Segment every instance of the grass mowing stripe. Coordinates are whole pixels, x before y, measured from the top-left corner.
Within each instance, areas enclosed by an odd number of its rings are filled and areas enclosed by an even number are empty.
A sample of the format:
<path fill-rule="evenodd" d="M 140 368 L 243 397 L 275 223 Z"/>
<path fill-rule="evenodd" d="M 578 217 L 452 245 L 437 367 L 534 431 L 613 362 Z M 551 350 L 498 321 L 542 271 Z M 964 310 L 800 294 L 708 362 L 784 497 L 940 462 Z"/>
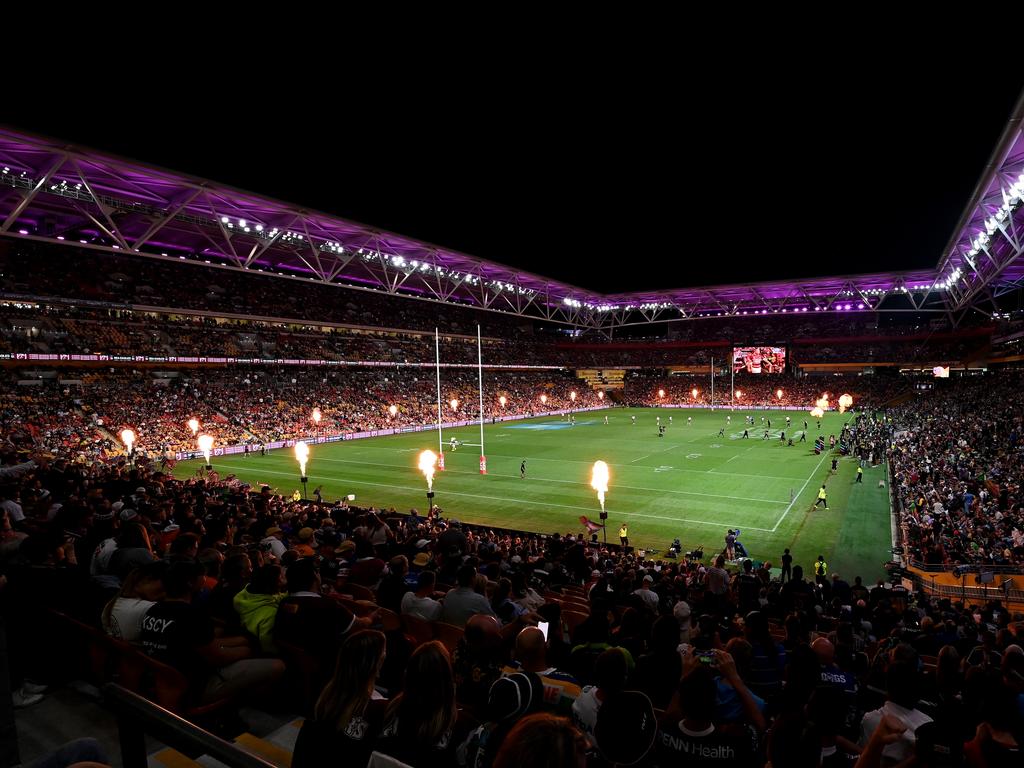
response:
<path fill-rule="evenodd" d="M 770 531 L 773 533 L 777 531 L 779 526 L 785 519 L 789 512 L 806 488 L 810 481 L 820 469 L 821 464 L 830 457 L 828 453 L 823 453 L 822 459 L 818 463 L 799 491 L 795 495 L 780 518 L 775 525 Z"/>
<path fill-rule="evenodd" d="M 615 483 L 615 488 L 644 491 L 667 494 L 695 496 L 780 505 L 784 505 L 788 502 L 757 498 L 674 490 L 636 486 Z M 393 464 L 345 459 L 336 459 L 321 457 L 318 461 L 372 466 L 389 467 L 393 469 L 406 470 L 411 468 L 404 464 L 397 465 Z M 590 487 L 589 482 L 530 477 L 530 482 L 543 482 Z M 475 476 L 480 473 L 469 470 L 458 470 L 446 468 L 445 473 L 461 474 L 471 476 Z M 488 476 L 516 479 L 517 475 L 488 472 Z"/>
<path fill-rule="evenodd" d="M 875 580 L 888 556 L 888 544 L 880 549 L 879 538 L 888 540 L 889 514 L 886 492 L 854 484 L 855 461 L 840 462 L 840 473 L 828 480 L 830 513 L 818 515 L 793 514 L 792 510 L 808 499 L 813 487 L 807 473 L 819 473 L 826 462 L 805 447 L 780 447 L 779 442 L 716 438 L 726 418 L 720 411 L 691 410 L 659 439 L 654 422 L 659 411 L 608 409 L 609 423 L 551 429 L 551 420 L 532 421 L 548 429 L 511 429 L 508 424 L 485 425 L 490 475 L 479 476 L 476 447 L 446 455 L 449 472 L 438 475 L 437 494 L 447 516 L 470 522 L 547 532 L 578 530 L 578 515 L 598 516 L 595 495 L 585 483 L 595 458 L 612 464 L 611 495 L 612 513 L 634 524 L 631 537 L 639 547 L 661 551 L 676 537 L 688 551 L 702 545 L 707 553 L 721 551 L 726 528 L 743 528 L 743 543 L 754 558 L 776 560 L 784 547 L 790 547 L 797 563 L 809 567 L 819 552 L 837 561 L 846 573 Z M 423 508 L 425 483 L 415 469 L 417 452 L 438 445 L 436 432 L 413 432 L 381 437 L 311 446 L 312 489 L 320 485 L 327 500 L 358 492 L 360 506 Z M 275 450 L 268 456 L 215 457 L 213 462 L 222 475 L 230 471 L 253 485 L 266 481 L 288 496 L 298 487 L 298 469 L 291 450 Z M 808 438 L 840 433 L 844 417 L 830 412 Z M 480 441 L 477 425 L 445 431 L 467 443 Z M 761 417 L 763 412 L 744 409 L 732 413 L 732 432 L 742 428 L 743 415 Z M 180 462 L 173 474 L 188 478 L 204 461 Z M 533 473 L 519 480 L 519 464 L 525 457 Z M 789 412 L 798 421 L 806 414 L 796 410 Z M 637 414 L 637 427 L 630 425 L 630 413 Z M 692 413 L 693 427 L 684 424 Z"/>
<path fill-rule="evenodd" d="M 580 510 L 594 513 L 596 508 L 528 500 L 473 494 L 449 490 L 445 490 L 442 495 L 475 498 L 496 501 Z M 633 512 L 607 510 L 609 515 L 643 518 L 721 527 L 721 522 L 710 522 L 677 517 L 651 515 Z M 403 486 L 390 483 L 380 483 L 346 479 L 347 484 L 390 488 L 425 493 L 426 489 L 422 488 Z M 259 471 L 268 474 L 275 474 L 294 478 L 296 474 L 263 468 Z M 770 533 L 769 529 L 759 528 L 749 525 L 746 528 Z"/>
<path fill-rule="evenodd" d="M 801 480 L 801 477 L 738 473 L 728 472 L 716 472 L 715 474 L 721 477 L 740 477 L 753 478 L 761 480 L 781 480 L 789 482 Z M 592 461 L 542 457 L 529 455 L 525 457 L 527 461 L 533 462 L 540 461 L 593 465 Z M 518 460 L 522 458 L 522 454 L 503 454 L 487 453 L 488 460 L 495 458 L 510 458 Z M 694 473 L 704 475 L 707 470 L 698 470 L 673 467 L 671 471 L 676 472 Z M 630 469 L 639 468 L 629 463 L 625 464 L 619 463 L 606 462 L 609 467 L 620 467 Z M 371 448 L 377 450 L 388 450 L 394 452 L 393 448 L 384 448 L 380 446 L 361 446 L 361 448 Z"/>

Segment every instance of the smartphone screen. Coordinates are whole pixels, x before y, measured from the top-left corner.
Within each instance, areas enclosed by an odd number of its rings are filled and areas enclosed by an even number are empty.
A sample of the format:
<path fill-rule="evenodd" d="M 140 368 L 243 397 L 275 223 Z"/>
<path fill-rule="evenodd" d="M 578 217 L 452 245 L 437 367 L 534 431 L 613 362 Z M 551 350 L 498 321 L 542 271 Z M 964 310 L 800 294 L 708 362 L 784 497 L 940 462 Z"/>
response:
<path fill-rule="evenodd" d="M 541 621 L 543 622 L 538 622 L 538 627 L 542 632 L 546 642 L 548 638 L 549 622 L 545 622 Z"/>

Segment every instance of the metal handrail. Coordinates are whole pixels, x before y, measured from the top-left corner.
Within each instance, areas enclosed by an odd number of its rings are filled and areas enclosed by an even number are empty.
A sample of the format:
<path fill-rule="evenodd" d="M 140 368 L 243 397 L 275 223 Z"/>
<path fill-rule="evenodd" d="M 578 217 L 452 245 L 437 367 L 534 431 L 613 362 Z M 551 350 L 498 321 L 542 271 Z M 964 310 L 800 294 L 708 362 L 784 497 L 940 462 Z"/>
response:
<path fill-rule="evenodd" d="M 117 718 L 122 761 L 125 768 L 147 768 L 148 760 L 145 738 L 147 734 L 152 736 L 167 746 L 191 755 L 208 755 L 231 768 L 276 768 L 271 764 L 253 755 L 144 698 L 116 684 L 108 684 L 103 687 L 104 700 L 113 708 Z"/>
<path fill-rule="evenodd" d="M 966 563 L 961 565 L 929 564 L 914 560 L 910 560 L 910 566 L 918 570 L 930 573 L 952 572 L 955 568 L 959 568 L 965 573 L 978 573 L 985 572 L 1024 575 L 1024 570 L 1021 566 L 1009 565 L 1001 565 L 978 563 Z"/>

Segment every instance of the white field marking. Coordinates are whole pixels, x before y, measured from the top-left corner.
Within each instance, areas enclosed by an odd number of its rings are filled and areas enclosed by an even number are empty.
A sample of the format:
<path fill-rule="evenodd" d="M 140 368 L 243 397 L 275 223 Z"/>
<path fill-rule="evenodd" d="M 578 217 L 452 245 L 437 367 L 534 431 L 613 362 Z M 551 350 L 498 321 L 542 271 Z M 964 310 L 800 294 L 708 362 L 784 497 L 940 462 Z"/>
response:
<path fill-rule="evenodd" d="M 510 503 L 525 504 L 548 507 L 554 507 L 595 512 L 593 507 L 587 507 L 535 501 L 505 497 L 498 497 L 445 490 L 442 495 L 466 497 Z M 712 526 L 718 528 L 722 527 L 721 521 L 713 522 L 674 517 L 645 514 L 641 513 L 609 510 L 608 513 L 620 516 L 644 518 Z M 353 485 L 358 485 L 387 488 L 417 492 L 425 492 L 426 488 L 402 486 L 389 483 L 381 483 L 351 480 L 340 481 Z M 273 470 L 262 469 L 262 473 L 286 476 L 295 478 L 295 474 Z M 768 529 L 745 525 L 744 528 L 766 532 L 772 532 Z"/>
<path fill-rule="evenodd" d="M 789 476 L 777 476 L 754 474 L 717 472 L 721 476 L 754 478 L 761 480 L 781 480 L 789 482 L 799 481 L 801 478 Z M 589 461 L 565 459 L 556 459 L 541 457 L 531 457 L 530 460 L 536 462 L 543 461 L 552 462 L 584 464 L 591 467 L 594 461 Z M 489 453 L 488 458 L 511 458 L 517 461 L 521 459 L 521 454 L 505 454 Z M 362 445 L 356 450 L 385 450 L 392 452 L 396 449 L 378 446 Z M 607 463 L 611 467 L 618 467 L 636 469 L 636 467 L 631 467 L 632 463 L 641 459 L 634 459 L 629 464 Z M 706 474 L 705 470 L 698 470 L 679 468 L 673 471 Z M 649 454 L 642 459 L 655 454 Z"/>
<path fill-rule="evenodd" d="M 705 497 L 783 505 L 788 502 L 776 501 L 747 497 L 740 497 L 687 491 L 671 490 L 619 484 L 614 482 L 614 488 L 645 491 L 654 493 Z M 408 466 L 374 462 L 369 462 L 354 460 L 319 457 L 316 461 L 385 467 L 400 470 L 413 469 Z M 588 482 L 531 477 L 531 481 L 590 487 Z M 447 467 L 444 471 L 450 473 L 477 476 L 478 472 L 474 470 L 458 470 Z M 518 479 L 519 475 L 489 472 L 489 476 Z M 529 461 L 537 460 L 530 457 Z"/>
<path fill-rule="evenodd" d="M 751 449 L 756 446 L 752 445 L 752 446 L 746 449 L 740 453 L 735 454 L 724 462 L 723 465 L 728 463 L 739 457 L 745 453 L 751 450 Z"/>
<path fill-rule="evenodd" d="M 813 479 L 820 468 L 821 464 L 830 457 L 827 452 L 823 452 L 822 458 L 818 463 L 815 468 L 791 501 L 784 511 L 782 515 L 771 530 L 772 533 L 776 532 L 779 526 L 784 520 L 793 506 L 799 498 L 807 486 L 811 479 Z"/>
<path fill-rule="evenodd" d="M 630 461 L 631 464 L 658 454 L 683 447 L 682 445 L 672 445 L 663 449 L 649 453 L 636 459 Z M 613 464 L 610 466 L 622 466 Z M 579 462 L 582 463 L 590 463 L 588 462 Z"/>

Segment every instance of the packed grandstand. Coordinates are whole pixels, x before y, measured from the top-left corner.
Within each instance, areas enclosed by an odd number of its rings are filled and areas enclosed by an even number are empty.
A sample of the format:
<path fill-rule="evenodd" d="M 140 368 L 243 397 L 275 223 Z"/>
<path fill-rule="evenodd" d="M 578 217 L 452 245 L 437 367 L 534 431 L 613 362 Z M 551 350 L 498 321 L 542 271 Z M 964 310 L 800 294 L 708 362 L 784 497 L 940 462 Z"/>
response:
<path fill-rule="evenodd" d="M 103 221 L 74 213 L 91 202 L 51 170 L 45 194 L 29 193 L 56 145 L 37 137 L 2 130 L 4 207 L 0 257 L 0 564 L 13 703 L 26 708 L 74 680 L 109 696 L 80 705 L 104 713 L 116 683 L 280 765 L 634 765 L 809 766 L 1016 765 L 1024 715 L 1024 405 L 1019 348 L 1024 318 L 1008 309 L 1024 267 L 1011 225 L 1023 223 L 1024 143 L 1018 130 L 999 151 L 1001 166 L 971 204 L 963 231 L 937 270 L 627 296 L 597 296 L 459 254 L 436 253 L 402 238 L 370 243 L 358 225 L 313 216 L 300 227 L 271 201 L 233 200 L 231 220 L 156 201 L 156 174 L 135 166 L 136 185 L 117 186 L 114 160 L 90 154 L 91 168 L 104 178 Z M 566 419 L 574 412 L 729 413 L 785 411 L 804 421 L 825 390 L 850 396 L 854 415 L 824 452 L 857 474 L 874 469 L 890 509 L 892 538 L 869 574 L 829 572 L 822 557 L 794 563 L 787 550 L 742 558 L 731 529 L 720 552 L 631 548 L 625 524 L 602 542 L 594 524 L 570 515 L 561 530 L 458 522 L 439 507 L 363 506 L 343 496 L 306 498 L 197 463 L 179 471 L 197 453 L 195 419 L 220 451 L 261 451 L 435 426 L 443 405 L 462 403 L 467 425 Z M 241 704 L 278 716 L 286 736 L 251 735 Z M 102 743 L 72 744 L 70 756 L 105 761 Z M 975 269 L 973 249 L 992 254 L 997 272 Z"/>

